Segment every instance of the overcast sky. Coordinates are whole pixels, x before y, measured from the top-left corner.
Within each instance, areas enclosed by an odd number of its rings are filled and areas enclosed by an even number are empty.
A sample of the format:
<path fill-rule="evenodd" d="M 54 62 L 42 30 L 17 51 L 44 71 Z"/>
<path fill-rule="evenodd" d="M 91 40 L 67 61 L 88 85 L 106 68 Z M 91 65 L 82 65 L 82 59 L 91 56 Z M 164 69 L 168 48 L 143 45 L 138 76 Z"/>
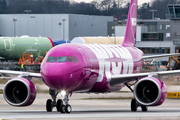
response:
<path fill-rule="evenodd" d="M 152 0 L 138 0 L 138 4 L 141 4 L 146 2 L 150 2 Z M 90 2 L 94 0 L 73 0 L 77 2 L 83 2 L 81 1 L 86 2 Z"/>

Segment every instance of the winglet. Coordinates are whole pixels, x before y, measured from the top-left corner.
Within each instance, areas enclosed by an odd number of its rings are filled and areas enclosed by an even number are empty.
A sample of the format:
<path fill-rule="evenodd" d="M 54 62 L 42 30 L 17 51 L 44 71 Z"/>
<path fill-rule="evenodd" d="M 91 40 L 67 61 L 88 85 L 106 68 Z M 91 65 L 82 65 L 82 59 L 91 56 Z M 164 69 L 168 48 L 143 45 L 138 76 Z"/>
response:
<path fill-rule="evenodd" d="M 129 9 L 128 19 L 126 29 L 125 37 L 122 45 L 125 47 L 131 47 L 135 46 L 136 33 L 137 17 L 137 0 L 131 0 L 130 6 Z"/>

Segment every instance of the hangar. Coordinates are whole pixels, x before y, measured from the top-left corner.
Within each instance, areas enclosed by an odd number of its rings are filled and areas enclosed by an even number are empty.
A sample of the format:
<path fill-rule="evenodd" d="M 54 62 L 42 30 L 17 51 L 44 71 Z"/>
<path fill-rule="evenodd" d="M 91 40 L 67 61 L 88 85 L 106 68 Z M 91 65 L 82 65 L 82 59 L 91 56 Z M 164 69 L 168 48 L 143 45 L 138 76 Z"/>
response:
<path fill-rule="evenodd" d="M 26 35 L 30 36 L 31 37 L 40 37 L 38 36 L 45 37 L 49 37 L 52 39 L 58 39 L 71 40 L 75 37 L 84 36 L 107 36 L 107 26 L 108 22 L 112 22 L 113 20 L 113 16 L 102 16 L 88 15 L 68 14 L 1 14 L 0 17 L 0 35 L 3 37 L 7 37 L 5 36 L 12 37 Z"/>

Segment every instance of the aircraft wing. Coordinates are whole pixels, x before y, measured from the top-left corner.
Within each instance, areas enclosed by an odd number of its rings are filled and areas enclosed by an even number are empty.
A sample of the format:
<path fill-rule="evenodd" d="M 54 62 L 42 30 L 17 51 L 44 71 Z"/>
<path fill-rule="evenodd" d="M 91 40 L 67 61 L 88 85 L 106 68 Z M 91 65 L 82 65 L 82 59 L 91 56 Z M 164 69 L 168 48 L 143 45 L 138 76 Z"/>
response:
<path fill-rule="evenodd" d="M 142 59 L 150 59 L 163 57 L 167 57 L 176 56 L 180 56 L 180 53 L 175 53 L 171 54 L 165 54 L 155 55 L 147 56 L 143 56 Z"/>
<path fill-rule="evenodd" d="M 158 72 L 142 73 L 133 74 L 117 75 L 112 75 L 111 78 L 110 85 L 112 85 L 112 86 L 120 84 L 125 83 L 132 81 L 133 81 L 146 77 L 156 77 L 160 78 L 164 76 L 175 75 L 180 75 L 180 70 L 174 70 L 170 71 L 164 71 Z"/>
<path fill-rule="evenodd" d="M 16 75 L 25 76 L 32 77 L 41 78 L 41 74 L 39 73 L 32 73 L 28 72 L 16 71 L 4 70 L 0 70 L 0 73 L 3 75 Z"/>

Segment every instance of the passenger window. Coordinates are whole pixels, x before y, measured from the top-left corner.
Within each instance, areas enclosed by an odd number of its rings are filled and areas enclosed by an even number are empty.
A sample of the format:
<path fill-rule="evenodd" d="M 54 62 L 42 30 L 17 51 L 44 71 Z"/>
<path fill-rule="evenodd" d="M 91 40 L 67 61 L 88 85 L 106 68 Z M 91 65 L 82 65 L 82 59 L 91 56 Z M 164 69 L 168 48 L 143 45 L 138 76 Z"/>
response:
<path fill-rule="evenodd" d="M 47 61 L 48 62 L 55 62 L 56 61 L 56 57 L 49 57 Z"/>
<path fill-rule="evenodd" d="M 68 59 L 69 62 L 73 62 L 74 64 L 74 59 L 73 61 L 72 57 L 69 56 Z"/>
<path fill-rule="evenodd" d="M 76 63 L 80 63 L 79 62 L 75 56 L 73 56 L 73 60 L 74 59 Z"/>
<path fill-rule="evenodd" d="M 67 57 L 65 56 L 63 57 L 59 57 L 57 58 L 57 62 L 67 62 Z"/>

